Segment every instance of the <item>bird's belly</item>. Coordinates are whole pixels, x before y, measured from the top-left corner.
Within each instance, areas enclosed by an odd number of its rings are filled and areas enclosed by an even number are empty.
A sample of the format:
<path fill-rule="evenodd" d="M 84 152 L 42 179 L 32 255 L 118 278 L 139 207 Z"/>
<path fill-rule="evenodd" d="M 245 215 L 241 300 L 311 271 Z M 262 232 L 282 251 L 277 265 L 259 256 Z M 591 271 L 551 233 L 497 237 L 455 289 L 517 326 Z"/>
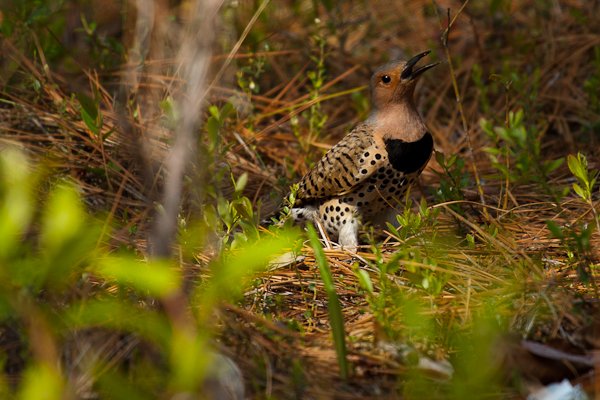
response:
<path fill-rule="evenodd" d="M 407 189 L 418 174 L 405 175 L 401 172 L 390 167 L 381 169 L 350 193 L 345 195 L 333 198 L 321 204 L 318 211 L 319 219 L 333 240 L 337 239 L 339 232 L 345 225 L 374 222 L 374 218 L 387 210 L 395 208 L 404 201 L 403 197 Z"/>

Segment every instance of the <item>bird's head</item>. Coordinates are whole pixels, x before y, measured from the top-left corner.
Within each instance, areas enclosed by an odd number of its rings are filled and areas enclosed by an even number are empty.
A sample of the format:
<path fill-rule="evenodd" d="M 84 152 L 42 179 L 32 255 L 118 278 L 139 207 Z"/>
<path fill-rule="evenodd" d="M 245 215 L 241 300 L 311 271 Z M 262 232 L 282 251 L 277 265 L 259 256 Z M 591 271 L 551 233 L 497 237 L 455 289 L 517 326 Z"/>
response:
<path fill-rule="evenodd" d="M 430 50 L 418 54 L 407 61 L 393 61 L 377 69 L 371 79 L 371 90 L 373 101 L 373 106 L 377 109 L 381 109 L 391 103 L 401 103 L 407 101 L 412 102 L 414 89 L 417 81 L 420 75 L 427 70 L 439 64 L 440 63 L 433 63 L 414 69 L 419 60 L 429 54 Z"/>

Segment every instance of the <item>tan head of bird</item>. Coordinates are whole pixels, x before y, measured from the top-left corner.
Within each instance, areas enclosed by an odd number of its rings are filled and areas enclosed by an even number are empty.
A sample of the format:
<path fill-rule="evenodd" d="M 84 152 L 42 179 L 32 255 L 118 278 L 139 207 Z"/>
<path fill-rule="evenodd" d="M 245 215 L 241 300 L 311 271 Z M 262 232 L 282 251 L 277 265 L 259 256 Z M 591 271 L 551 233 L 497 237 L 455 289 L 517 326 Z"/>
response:
<path fill-rule="evenodd" d="M 429 50 L 418 54 L 407 61 L 393 61 L 377 69 L 371 79 L 371 85 L 372 101 L 374 109 L 382 109 L 391 104 L 398 104 L 406 101 L 413 102 L 413 94 L 416 83 L 421 74 L 427 70 L 437 65 L 439 63 L 433 63 L 414 69 L 419 60 L 430 53 Z"/>

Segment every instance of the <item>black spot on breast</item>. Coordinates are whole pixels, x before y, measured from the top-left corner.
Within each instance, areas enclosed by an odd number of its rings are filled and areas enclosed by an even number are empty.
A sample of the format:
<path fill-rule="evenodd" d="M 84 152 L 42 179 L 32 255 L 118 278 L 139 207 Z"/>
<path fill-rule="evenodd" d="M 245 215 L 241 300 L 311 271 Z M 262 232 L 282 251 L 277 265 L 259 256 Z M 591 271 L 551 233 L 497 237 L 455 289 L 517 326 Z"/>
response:
<path fill-rule="evenodd" d="M 395 139 L 391 140 L 386 140 L 385 144 L 389 160 L 393 168 L 406 174 L 413 173 L 421 169 L 428 161 L 433 150 L 433 140 L 431 134 L 426 133 L 423 137 L 417 141 L 413 142 L 406 142 L 402 140 Z"/>

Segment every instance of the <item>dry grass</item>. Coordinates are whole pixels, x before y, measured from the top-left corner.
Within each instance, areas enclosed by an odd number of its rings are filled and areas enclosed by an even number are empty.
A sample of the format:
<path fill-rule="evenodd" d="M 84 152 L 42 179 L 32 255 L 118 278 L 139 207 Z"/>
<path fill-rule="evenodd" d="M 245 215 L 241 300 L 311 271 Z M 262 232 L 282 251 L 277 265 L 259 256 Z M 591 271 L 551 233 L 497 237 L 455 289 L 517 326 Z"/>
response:
<path fill-rule="evenodd" d="M 403 384 L 410 371 L 404 349 L 436 361 L 452 359 L 456 355 L 455 336 L 472 329 L 477 319 L 495 304 L 506 332 L 548 343 L 562 341 L 582 351 L 600 350 L 597 338 L 589 331 L 598 325 L 598 293 L 594 284 L 582 284 L 564 245 L 548 233 L 546 220 L 572 226 L 591 221 L 589 206 L 571 193 L 558 201 L 534 182 L 509 182 L 500 176 L 482 149 L 493 144 L 478 125 L 481 117 L 502 125 L 509 110 L 524 108 L 528 124 L 542 131 L 542 159 L 554 159 L 583 150 L 593 169 L 600 169 L 598 130 L 600 111 L 592 108 L 583 83 L 600 70 L 592 61 L 594 49 L 600 47 L 600 10 L 595 2 L 571 0 L 544 7 L 525 0 L 511 2 L 493 16 L 482 2 L 471 2 L 457 19 L 450 34 L 448 47 L 464 112 L 464 124 L 459 113 L 447 64 L 430 71 L 417 89 L 417 103 L 435 139 L 436 149 L 446 155 L 459 154 L 467 161 L 467 173 L 476 167 L 482 181 L 483 205 L 472 177 L 464 189 L 464 201 L 437 201 L 432 194 L 441 182 L 442 167 L 432 159 L 412 197 L 424 197 L 439 216 L 423 226 L 421 235 L 402 239 L 385 232 L 377 236 L 380 255 L 366 244 L 355 257 L 336 249 L 325 250 L 342 306 L 354 375 L 350 382 L 340 381 L 329 327 L 326 298 L 310 246 L 302 247 L 303 260 L 262 273 L 240 303 L 223 307 L 220 314 L 222 350 L 236 359 L 247 379 L 247 389 L 256 397 L 360 398 L 407 391 Z M 370 71 L 385 60 L 432 47 L 437 58 L 444 59 L 440 38 L 447 21 L 439 21 L 431 1 L 343 2 L 331 11 L 319 10 L 319 22 L 287 7 L 271 6 L 248 27 L 256 10 L 246 1 L 222 14 L 223 53 L 212 57 L 213 79 L 208 99 L 211 105 L 234 101 L 238 110 L 220 132 L 224 151 L 208 168 L 212 173 L 230 169 L 235 177 L 247 172 L 249 180 L 244 193 L 264 215 L 275 209 L 291 184 L 359 119 Z M 18 144 L 61 173 L 76 179 L 91 210 L 108 212 L 109 220 L 119 221 L 111 239 L 115 245 L 126 244 L 144 253 L 153 205 L 163 181 L 162 168 L 171 132 L 162 125 L 158 101 L 181 94 L 167 43 L 153 46 L 134 91 L 135 105 L 121 110 L 113 85 L 122 73 L 88 74 L 89 93 L 96 92 L 103 117 L 102 140 L 87 128 L 61 74 L 42 69 L 43 52 L 31 60 L 8 38 L 2 38 L 2 52 L 23 76 L 33 77 L 42 84 L 37 94 L 4 85 L 0 107 L 0 144 Z M 397 262 L 400 271 L 385 277 L 404 297 L 421 301 L 423 317 L 434 327 L 430 337 L 417 337 L 407 326 L 397 305 L 384 317 L 373 304 L 384 285 L 377 266 Z M 255 79 L 261 91 L 244 94 L 236 84 L 235 72 L 257 59 L 264 59 L 269 68 Z M 315 33 L 324 37 L 326 80 L 313 97 L 307 72 L 315 69 Z M 190 275 L 209 276 L 206 265 L 213 255 L 209 249 L 181 262 Z M 191 170 L 183 216 L 193 218 L 199 214 L 193 187 L 206 165 Z M 437 294 L 411 281 L 410 268 L 419 276 L 430 272 L 443 278 L 443 289 Z M 565 164 L 546 178 L 550 188 L 569 187 L 574 181 Z M 589 255 L 595 281 L 599 281 L 600 232 L 593 232 Z M 318 103 L 327 120 L 322 132 L 309 132 L 309 110 Z M 367 271 L 376 290 L 372 298 L 361 288 L 356 269 Z M 231 198 L 233 190 L 226 177 L 215 184 L 224 198 Z M 480 69 L 487 92 L 473 82 L 474 70 Z M 439 1 L 442 16 L 446 7 L 458 11 L 459 3 Z M 250 36 L 236 49 L 237 37 L 247 26 Z M 413 249 L 420 257 L 400 256 L 404 247 Z M 465 153 L 470 135 L 475 165 Z M 581 380 L 591 387 L 594 377 L 588 374 Z M 517 366 L 507 368 L 534 369 L 524 362 Z M 470 247 L 465 240 L 467 233 L 475 239 Z M 390 322 L 394 338 L 381 321 Z M 512 388 L 504 396 L 519 396 Z M 136 150 L 142 142 L 146 152 Z"/>

